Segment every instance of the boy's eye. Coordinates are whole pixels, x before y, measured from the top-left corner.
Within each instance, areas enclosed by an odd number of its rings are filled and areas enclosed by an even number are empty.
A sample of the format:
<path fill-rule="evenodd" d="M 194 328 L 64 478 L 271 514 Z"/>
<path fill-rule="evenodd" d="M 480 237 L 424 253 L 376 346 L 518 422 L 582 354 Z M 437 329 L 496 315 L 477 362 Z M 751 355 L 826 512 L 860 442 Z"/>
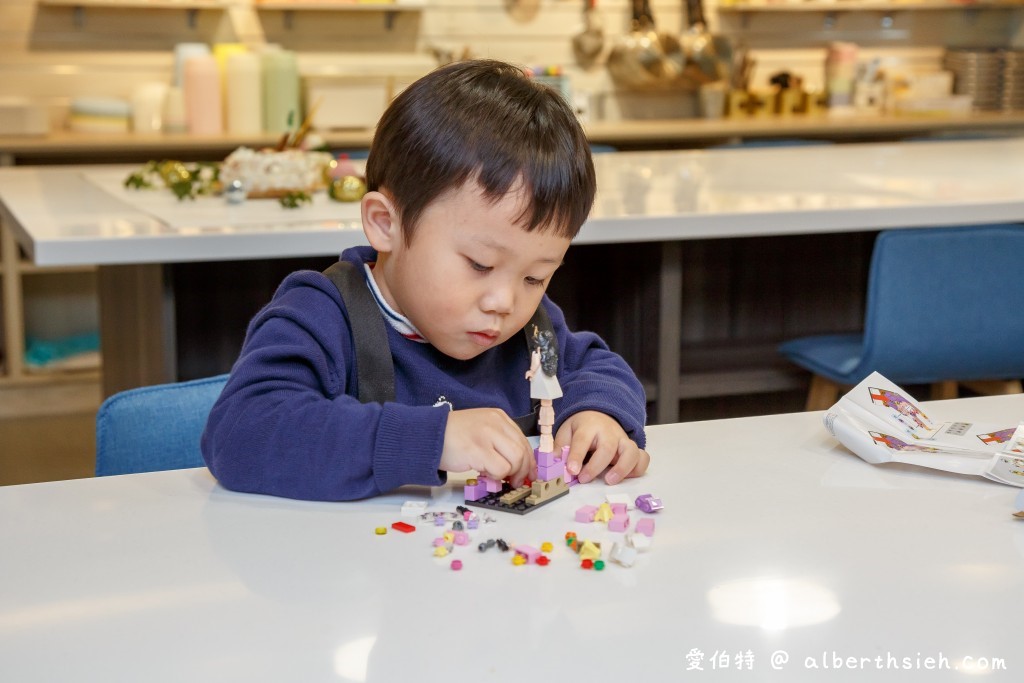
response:
<path fill-rule="evenodd" d="M 485 266 L 471 259 L 467 259 L 472 269 L 478 272 L 485 273 L 490 272 L 493 267 Z"/>
<path fill-rule="evenodd" d="M 544 286 L 547 279 L 541 278 L 536 278 L 528 276 L 524 279 L 528 285 L 535 286 Z"/>

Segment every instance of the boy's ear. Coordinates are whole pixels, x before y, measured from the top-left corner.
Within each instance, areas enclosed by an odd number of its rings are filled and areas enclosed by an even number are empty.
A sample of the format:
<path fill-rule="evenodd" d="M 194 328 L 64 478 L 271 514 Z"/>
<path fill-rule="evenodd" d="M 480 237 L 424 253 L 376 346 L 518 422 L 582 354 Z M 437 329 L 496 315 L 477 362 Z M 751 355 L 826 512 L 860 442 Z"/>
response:
<path fill-rule="evenodd" d="M 364 232 L 371 246 L 378 252 L 390 252 L 401 237 L 397 211 L 391 199 L 384 193 L 377 191 L 366 192 L 361 201 L 361 218 Z"/>

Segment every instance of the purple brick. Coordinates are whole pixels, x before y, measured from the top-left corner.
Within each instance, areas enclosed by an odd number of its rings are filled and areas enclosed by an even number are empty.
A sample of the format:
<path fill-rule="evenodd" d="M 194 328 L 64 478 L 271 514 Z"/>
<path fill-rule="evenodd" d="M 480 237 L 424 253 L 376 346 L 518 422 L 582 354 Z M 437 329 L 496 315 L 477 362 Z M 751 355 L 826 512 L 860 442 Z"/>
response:
<path fill-rule="evenodd" d="M 487 493 L 498 493 L 502 491 L 503 485 L 501 481 L 493 479 L 489 477 L 481 476 L 480 480 L 484 482 Z"/>
<path fill-rule="evenodd" d="M 471 517 L 466 523 L 468 529 L 472 530 L 478 528 L 479 524 L 479 519 L 475 517 Z"/>
<path fill-rule="evenodd" d="M 561 459 L 556 457 L 554 453 L 541 452 L 539 448 L 534 449 L 534 454 L 537 465 L 547 467 L 553 465 Z"/>
<path fill-rule="evenodd" d="M 464 488 L 464 499 L 470 501 L 476 501 L 482 498 L 486 495 L 487 491 L 484 483 L 481 479 L 477 479 L 477 483 L 473 486 L 466 484 Z M 441 524 L 444 523 L 443 518 L 439 517 L 435 519 L 442 519 Z"/>

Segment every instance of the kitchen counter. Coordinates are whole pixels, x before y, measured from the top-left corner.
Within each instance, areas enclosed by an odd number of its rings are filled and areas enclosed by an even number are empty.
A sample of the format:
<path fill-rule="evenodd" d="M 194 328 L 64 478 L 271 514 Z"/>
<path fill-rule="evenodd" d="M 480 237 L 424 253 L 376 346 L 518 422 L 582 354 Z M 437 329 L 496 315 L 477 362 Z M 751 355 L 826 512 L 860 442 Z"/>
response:
<path fill-rule="evenodd" d="M 929 116 L 771 117 L 760 118 L 599 121 L 585 125 L 591 143 L 626 149 L 696 147 L 737 139 L 808 138 L 836 140 L 887 140 L 926 135 L 1007 132 L 1024 132 L 1024 114 L 1003 114 L 997 113 L 950 117 Z M 239 146 L 263 147 L 275 144 L 279 136 L 196 136 L 184 134 L 91 134 L 56 130 L 45 137 L 0 135 L 0 165 L 70 162 L 142 161 L 154 158 L 207 159 L 221 158 Z M 329 146 L 336 149 L 369 148 L 373 133 L 371 129 L 319 132 Z"/>

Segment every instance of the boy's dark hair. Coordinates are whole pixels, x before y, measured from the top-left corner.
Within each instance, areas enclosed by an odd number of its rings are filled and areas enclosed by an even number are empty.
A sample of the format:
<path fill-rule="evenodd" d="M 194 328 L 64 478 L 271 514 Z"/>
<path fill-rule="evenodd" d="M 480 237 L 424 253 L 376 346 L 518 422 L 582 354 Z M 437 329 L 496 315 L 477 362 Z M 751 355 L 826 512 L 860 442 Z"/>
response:
<path fill-rule="evenodd" d="M 392 102 L 379 121 L 366 166 L 367 190 L 386 190 L 396 204 L 407 245 L 425 208 L 444 193 L 476 178 L 488 199 L 499 201 L 522 177 L 530 200 L 521 218 L 527 231 L 548 227 L 561 236 L 574 238 L 591 211 L 597 185 L 588 141 L 571 108 L 558 92 L 529 78 L 519 67 L 495 60 L 472 60 L 445 65 L 413 83 Z"/>

